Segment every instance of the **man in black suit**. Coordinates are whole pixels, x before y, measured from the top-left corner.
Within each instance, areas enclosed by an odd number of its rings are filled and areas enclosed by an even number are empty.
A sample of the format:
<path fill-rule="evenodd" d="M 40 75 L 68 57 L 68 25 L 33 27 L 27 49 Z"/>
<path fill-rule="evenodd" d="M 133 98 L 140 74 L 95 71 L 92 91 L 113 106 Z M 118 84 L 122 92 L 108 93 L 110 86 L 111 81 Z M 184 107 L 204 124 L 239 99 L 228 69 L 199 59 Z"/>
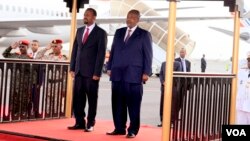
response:
<path fill-rule="evenodd" d="M 186 54 L 186 49 L 185 48 L 181 48 L 180 52 L 179 53 L 180 57 L 176 58 L 175 61 L 177 61 L 181 63 L 182 67 L 182 71 L 185 72 L 190 72 L 191 68 L 191 62 L 185 58 Z"/>
<path fill-rule="evenodd" d="M 139 21 L 140 16 L 140 12 L 137 10 L 130 10 L 127 15 L 127 27 L 121 28 L 116 30 L 112 45 L 111 52 L 108 65 L 108 73 L 112 82 L 112 108 L 113 118 L 115 129 L 113 132 L 108 132 L 107 135 L 125 135 L 126 133 L 127 111 L 130 119 L 130 124 L 127 130 L 128 133 L 126 137 L 129 138 L 134 138 L 137 134 L 139 130 L 140 126 L 140 113 L 141 103 L 143 92 L 143 83 L 147 81 L 152 71 L 152 41 L 151 34 L 147 31 L 141 28 L 137 25 Z"/>
<path fill-rule="evenodd" d="M 161 123 L 157 126 L 159 127 L 162 127 L 163 114 L 164 94 L 164 88 L 166 83 L 165 82 L 165 76 L 166 66 L 166 62 L 164 61 L 161 66 L 160 74 L 159 76 L 161 84 L 161 90 L 160 107 L 160 119 Z M 171 115 L 171 119 L 172 119 L 176 118 L 174 117 L 176 112 L 174 112 L 175 108 L 175 106 L 177 103 L 177 97 L 176 99 L 178 92 L 178 90 L 176 84 L 176 80 L 177 79 L 173 78 L 172 96 L 172 102 Z M 182 68 L 180 62 L 176 61 L 174 61 L 173 70 L 174 71 L 182 71 Z"/>
<path fill-rule="evenodd" d="M 203 54 L 203 57 L 201 59 L 201 72 L 205 72 L 206 66 L 207 64 L 205 58 L 205 54 Z"/>
<path fill-rule="evenodd" d="M 107 43 L 107 35 L 105 31 L 97 25 L 95 24 L 95 20 L 97 15 L 96 11 L 92 8 L 88 8 L 84 14 L 84 22 L 85 26 L 78 28 L 73 46 L 70 65 L 70 73 L 74 78 L 73 101 L 73 111 L 75 118 L 75 125 L 67 128 L 71 130 L 80 129 L 85 129 L 86 132 L 92 132 L 95 124 L 95 120 L 97 107 L 97 101 L 98 95 L 99 81 L 101 76 L 103 64 L 104 62 Z M 87 125 L 84 117 L 86 116 L 85 112 L 86 98 L 88 99 L 89 106 L 88 110 L 87 119 Z"/>
<path fill-rule="evenodd" d="M 177 93 L 176 102 L 178 104 L 174 105 L 176 106 L 176 109 L 173 111 L 176 111 L 174 118 L 174 119 L 171 120 L 173 121 L 177 121 L 178 119 L 178 114 L 182 106 L 183 101 L 185 94 L 186 96 L 187 90 L 191 89 L 190 88 L 190 78 L 180 78 L 179 90 Z M 191 70 L 191 62 L 185 58 L 186 54 L 186 50 L 185 48 L 181 48 L 181 51 L 180 49 L 179 56 L 181 56 L 177 58 L 174 60 L 180 62 L 180 63 L 182 67 L 182 72 L 190 72 Z"/>

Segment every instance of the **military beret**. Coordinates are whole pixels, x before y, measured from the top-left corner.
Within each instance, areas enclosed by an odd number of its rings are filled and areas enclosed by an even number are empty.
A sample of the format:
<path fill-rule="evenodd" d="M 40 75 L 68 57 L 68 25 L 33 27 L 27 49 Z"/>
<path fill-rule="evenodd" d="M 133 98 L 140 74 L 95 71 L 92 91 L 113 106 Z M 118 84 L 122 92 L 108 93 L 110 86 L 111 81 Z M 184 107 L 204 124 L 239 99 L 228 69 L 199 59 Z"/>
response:
<path fill-rule="evenodd" d="M 24 45 L 28 46 L 29 45 L 29 41 L 27 40 L 20 40 L 19 43 L 20 45 Z"/>
<path fill-rule="evenodd" d="M 60 39 L 54 39 L 54 41 L 53 39 L 51 43 L 54 44 L 61 44 L 63 41 Z"/>

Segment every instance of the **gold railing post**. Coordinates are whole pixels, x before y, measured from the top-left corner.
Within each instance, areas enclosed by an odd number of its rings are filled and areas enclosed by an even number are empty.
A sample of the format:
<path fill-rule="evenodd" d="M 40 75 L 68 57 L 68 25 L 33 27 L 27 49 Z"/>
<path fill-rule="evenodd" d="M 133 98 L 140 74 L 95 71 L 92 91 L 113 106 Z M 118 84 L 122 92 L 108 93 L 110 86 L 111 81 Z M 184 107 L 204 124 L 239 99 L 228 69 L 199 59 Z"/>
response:
<path fill-rule="evenodd" d="M 170 140 L 170 120 L 171 106 L 172 96 L 173 70 L 174 52 L 175 33 L 176 31 L 176 2 L 175 0 L 171 0 L 169 3 L 170 10 L 169 11 L 168 30 L 168 36 L 166 58 L 166 63 L 165 82 L 168 84 L 164 85 L 165 92 L 164 90 L 164 105 L 163 110 L 164 108 L 163 114 L 162 141 L 166 141 Z"/>
<path fill-rule="evenodd" d="M 236 4 L 235 8 L 234 23 L 234 34 L 233 47 L 232 64 L 232 74 L 234 74 L 237 76 L 232 79 L 231 93 L 231 97 L 230 114 L 230 124 L 235 124 L 236 105 L 237 85 L 237 81 L 238 67 L 238 62 L 239 46 L 240 28 L 240 20 L 239 16 L 240 12 L 238 11 L 238 7 Z"/>
<path fill-rule="evenodd" d="M 70 59 L 71 57 L 71 55 L 73 44 L 75 37 L 76 28 L 77 22 L 76 17 L 77 11 L 76 7 L 77 9 L 77 0 L 73 0 L 72 14 L 71 17 L 71 25 L 70 42 L 69 55 L 68 55 Z M 67 85 L 67 89 L 66 106 L 66 115 L 64 116 L 68 117 L 71 117 L 72 109 L 72 100 L 73 84 L 73 80 L 70 74 L 68 76 Z"/>

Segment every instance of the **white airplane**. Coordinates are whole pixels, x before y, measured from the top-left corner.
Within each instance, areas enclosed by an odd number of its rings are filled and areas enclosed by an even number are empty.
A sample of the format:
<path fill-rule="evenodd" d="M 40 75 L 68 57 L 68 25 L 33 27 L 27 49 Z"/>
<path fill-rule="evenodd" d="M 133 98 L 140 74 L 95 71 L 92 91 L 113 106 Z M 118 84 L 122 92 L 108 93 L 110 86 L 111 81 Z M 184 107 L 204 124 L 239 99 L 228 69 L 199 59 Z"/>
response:
<path fill-rule="evenodd" d="M 248 42 L 246 43 L 250 43 L 250 18 L 243 18 L 241 21 L 240 36 L 240 37 L 242 40 Z M 212 27 L 212 26 L 208 28 L 210 28 L 220 32 L 224 33 L 228 35 L 233 36 L 233 32 L 229 30 L 223 29 L 224 28 Z"/>
<path fill-rule="evenodd" d="M 5 47 L 9 46 L 13 42 L 22 39 L 26 39 L 31 40 L 35 39 L 39 40 L 42 46 L 47 45 L 52 39 L 57 38 L 62 38 L 66 43 L 69 39 L 69 35 L 70 27 L 65 25 L 70 25 L 70 21 L 62 26 L 56 26 L 58 21 L 56 22 L 54 21 L 64 18 L 71 18 L 65 3 L 57 1 L 50 1 L 46 3 L 40 1 L 24 0 L 11 0 L 11 2 L 3 1 L 5 0 L 0 0 L 0 46 Z M 59 5 L 57 6 L 54 5 Z"/>
<path fill-rule="evenodd" d="M 250 43 L 250 1 L 248 0 L 237 0 L 236 3 L 237 5 L 238 3 L 240 14 L 241 20 L 240 27 L 241 25 L 240 32 L 240 37 L 242 40 L 248 42 L 246 43 Z M 210 26 L 212 27 L 208 27 L 231 36 L 233 36 L 233 32 L 232 31 L 217 27 Z M 234 17 L 233 13 L 232 14 Z"/>
<path fill-rule="evenodd" d="M 48 1 L 47 3 L 39 1 L 35 1 L 36 4 L 30 4 L 35 2 L 32 0 L 12 0 L 12 3 L 2 0 L 0 0 L 0 22 L 0 47 L 5 47 L 9 46 L 12 42 L 24 39 L 32 40 L 35 39 L 39 40 L 41 46 L 45 46 L 53 39 L 57 38 L 61 38 L 65 42 L 69 42 L 70 24 L 70 14 L 68 8 L 66 8 L 66 4 L 62 0 L 58 1 Z M 115 29 L 124 24 L 126 17 L 127 12 L 132 8 L 136 8 L 136 6 L 143 11 L 147 10 L 149 12 L 142 13 L 141 21 L 143 21 L 140 26 L 144 27 L 151 31 L 153 37 L 154 43 L 154 63 L 153 67 L 155 72 L 159 72 L 161 62 L 165 60 L 165 53 L 167 33 L 167 26 L 162 23 L 167 21 L 167 18 L 160 15 L 142 1 L 140 0 L 132 0 L 127 3 L 123 1 L 107 0 L 109 1 L 101 0 L 97 0 L 95 1 L 90 1 L 89 7 L 92 7 L 96 9 L 98 13 L 98 18 L 96 22 L 105 28 L 107 32 L 111 35 L 114 33 Z M 189 38 L 187 34 L 181 30 L 177 28 L 178 32 L 178 37 L 176 42 L 176 46 L 181 47 L 185 47 L 190 48 L 190 52 L 192 51 L 194 46 L 194 42 Z M 82 14 L 84 9 L 81 9 L 78 15 L 78 24 L 81 25 L 82 23 Z M 121 11 L 115 7 L 118 5 L 125 5 L 128 7 L 126 11 Z M 118 11 L 119 15 L 114 16 L 114 11 Z M 190 18 L 183 18 L 180 20 L 187 20 Z M 151 12 L 150 16 L 146 15 Z M 102 8 L 104 4 L 106 8 Z M 197 20 L 201 17 L 196 17 Z M 110 6 L 115 4 L 116 6 Z M 1 48 L 2 50 L 6 48 Z"/>
<path fill-rule="evenodd" d="M 0 47 L 6 47 L 14 41 L 22 39 L 30 39 L 28 40 L 38 39 L 43 47 L 46 45 L 54 38 L 60 38 L 67 42 L 69 41 L 70 26 L 70 13 L 63 0 L 43 1 L 35 1 L 35 5 L 33 0 L 11 0 L 11 3 L 4 0 L 0 0 Z M 94 8 L 98 11 L 97 23 L 104 27 L 111 36 L 116 28 L 123 25 L 127 11 L 131 8 L 141 9 L 142 13 L 141 22 L 140 26 L 149 30 L 152 34 L 154 42 L 154 64 L 156 64 L 156 69 L 159 69 L 161 62 L 165 60 L 165 51 L 167 40 L 167 24 L 166 24 L 168 13 L 160 14 L 160 8 L 157 9 L 151 2 L 159 4 L 164 7 L 168 8 L 168 2 L 154 0 L 150 1 L 136 0 L 130 0 L 129 2 L 113 0 L 92 0 L 88 6 Z M 193 51 L 196 43 L 190 39 L 190 35 L 177 27 L 176 40 L 176 52 L 178 52 L 178 48 L 183 47 L 187 47 L 189 56 Z M 187 22 L 208 20 L 215 21 L 215 19 L 232 19 L 232 18 L 227 9 L 228 14 L 224 14 L 213 16 L 208 15 L 196 16 L 178 16 L 177 12 L 177 22 Z M 195 9 L 199 11 L 207 6 L 201 5 L 187 5 L 187 2 L 185 5 L 177 8 L 182 9 L 176 11 L 180 13 L 186 13 L 186 10 L 190 10 Z M 82 14 L 85 9 L 81 9 L 78 15 L 78 24 L 82 25 Z M 183 2 L 177 3 L 181 5 Z M 118 8 L 122 6 L 124 8 Z M 105 8 L 102 6 L 105 5 Z"/>

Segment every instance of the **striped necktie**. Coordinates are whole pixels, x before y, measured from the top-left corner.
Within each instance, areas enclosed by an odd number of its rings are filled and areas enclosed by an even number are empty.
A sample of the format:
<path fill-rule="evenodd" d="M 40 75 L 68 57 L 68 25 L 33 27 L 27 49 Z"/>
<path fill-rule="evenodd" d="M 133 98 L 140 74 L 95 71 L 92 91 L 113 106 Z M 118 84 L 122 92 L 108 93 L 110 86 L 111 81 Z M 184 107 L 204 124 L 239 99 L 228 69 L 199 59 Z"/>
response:
<path fill-rule="evenodd" d="M 124 41 L 126 44 L 127 42 L 131 35 L 130 35 L 132 30 L 130 29 L 129 28 L 128 33 Z"/>

